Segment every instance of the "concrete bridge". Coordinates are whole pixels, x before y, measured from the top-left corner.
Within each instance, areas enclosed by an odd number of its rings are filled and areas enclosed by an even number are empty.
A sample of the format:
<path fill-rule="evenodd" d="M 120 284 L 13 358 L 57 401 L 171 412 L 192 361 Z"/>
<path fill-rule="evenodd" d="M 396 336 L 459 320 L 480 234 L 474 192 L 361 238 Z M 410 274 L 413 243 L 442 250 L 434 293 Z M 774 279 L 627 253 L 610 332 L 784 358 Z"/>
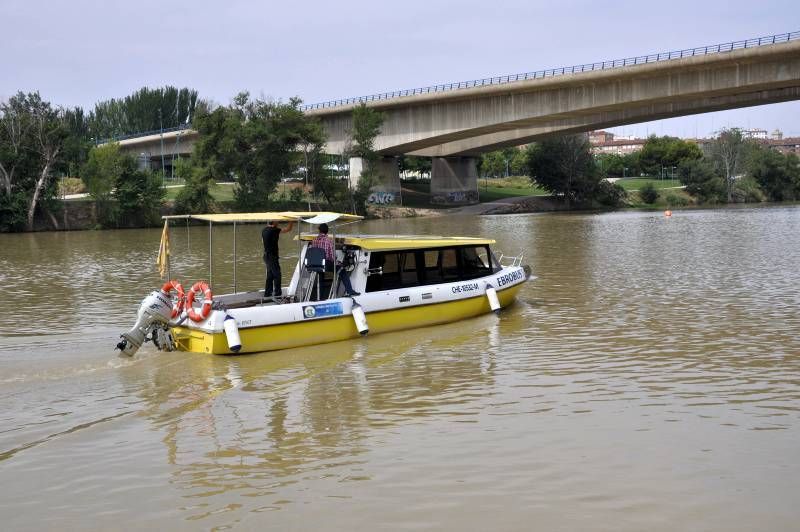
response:
<path fill-rule="evenodd" d="M 486 151 L 528 143 L 550 135 L 580 132 L 673 117 L 800 99 L 800 37 L 799 33 L 783 35 L 784 42 L 745 41 L 712 47 L 683 51 L 676 57 L 645 56 L 611 63 L 599 63 L 569 68 L 565 74 L 555 70 L 500 78 L 498 83 L 467 86 L 460 84 L 429 92 L 394 93 L 308 106 L 307 113 L 321 119 L 329 136 L 328 150 L 339 154 L 346 148 L 352 124 L 352 109 L 362 101 L 368 106 L 384 112 L 386 118 L 375 146 L 384 157 L 381 167 L 385 190 L 399 188 L 394 155 L 407 154 L 433 157 L 431 194 L 443 202 L 469 202 L 477 184 L 476 157 Z"/>
<path fill-rule="evenodd" d="M 163 169 L 168 176 L 173 168 L 175 159 L 190 156 L 199 134 L 194 130 L 182 127 L 167 129 L 163 131 L 153 131 L 112 140 L 119 144 L 122 150 L 133 155 L 137 158 L 140 167 L 145 167 L 158 170 Z"/>
<path fill-rule="evenodd" d="M 396 157 L 402 154 L 432 157 L 432 200 L 442 203 L 472 203 L 477 201 L 476 157 L 487 151 L 524 144 L 552 135 L 581 132 L 661 119 L 800 99 L 800 31 L 744 41 L 598 63 L 360 97 L 303 106 L 305 113 L 320 118 L 328 134 L 327 152 L 346 153 L 349 144 L 353 108 L 362 103 L 385 113 L 385 121 L 374 145 L 383 157 L 379 164 L 381 198 L 399 197 L 400 183 Z M 358 179 L 364 161 L 350 159 L 351 179 Z"/>

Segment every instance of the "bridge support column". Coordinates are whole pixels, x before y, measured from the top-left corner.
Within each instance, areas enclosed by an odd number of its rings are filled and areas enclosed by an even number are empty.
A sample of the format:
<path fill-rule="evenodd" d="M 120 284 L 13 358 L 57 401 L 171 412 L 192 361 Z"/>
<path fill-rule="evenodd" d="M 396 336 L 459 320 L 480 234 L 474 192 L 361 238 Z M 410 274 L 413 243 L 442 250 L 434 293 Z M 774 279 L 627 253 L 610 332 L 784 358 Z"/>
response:
<path fill-rule="evenodd" d="M 398 157 L 380 157 L 376 163 L 377 182 L 370 188 L 370 193 L 367 199 L 367 204 L 382 205 L 401 204 L 401 184 L 399 174 Z M 354 190 L 357 186 L 362 173 L 365 169 L 367 162 L 362 158 L 351 158 L 349 162 L 351 186 Z"/>
<path fill-rule="evenodd" d="M 475 204 L 479 202 L 478 193 L 477 170 L 477 160 L 473 157 L 457 157 L 453 158 L 436 157 L 432 159 L 431 184 L 431 203 L 438 204 Z"/>

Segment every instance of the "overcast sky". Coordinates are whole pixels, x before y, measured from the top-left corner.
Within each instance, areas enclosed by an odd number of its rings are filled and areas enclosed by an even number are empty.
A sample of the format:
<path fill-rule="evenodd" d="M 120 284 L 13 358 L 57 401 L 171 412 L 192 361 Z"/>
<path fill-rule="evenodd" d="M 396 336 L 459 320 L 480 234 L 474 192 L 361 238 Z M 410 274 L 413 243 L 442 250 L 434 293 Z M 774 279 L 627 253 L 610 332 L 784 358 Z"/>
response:
<path fill-rule="evenodd" d="M 281 2 L 230 0 L 225 1 L 115 0 L 0 0 L 0 99 L 19 91 L 39 90 L 44 97 L 57 104 L 91 108 L 96 101 L 126 95 L 143 86 L 187 86 L 197 89 L 202 97 L 225 104 L 240 90 L 284 100 L 296 95 L 308 103 L 372 93 L 620 58 L 800 30 L 800 9 L 796 0 L 748 1 L 670 0 L 666 2 L 628 1 L 438 0 L 385 2 L 378 0 Z M 653 122 L 613 130 L 619 133 L 642 135 L 647 133 L 704 136 L 724 126 L 778 128 L 788 135 L 800 136 L 800 102 L 795 102 Z"/>

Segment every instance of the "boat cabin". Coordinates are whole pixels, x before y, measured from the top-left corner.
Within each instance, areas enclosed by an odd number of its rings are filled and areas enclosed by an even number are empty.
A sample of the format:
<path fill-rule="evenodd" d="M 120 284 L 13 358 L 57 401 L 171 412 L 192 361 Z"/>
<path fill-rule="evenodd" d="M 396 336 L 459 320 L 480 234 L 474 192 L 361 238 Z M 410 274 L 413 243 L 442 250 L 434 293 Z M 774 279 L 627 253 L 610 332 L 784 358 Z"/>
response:
<path fill-rule="evenodd" d="M 328 265 L 324 272 L 310 257 L 309 246 L 316 235 L 302 234 L 299 239 L 303 244 L 298 262 L 287 293 L 296 301 L 313 301 L 345 297 L 344 285 L 339 280 L 339 276 L 348 274 L 353 289 L 361 294 L 469 280 L 487 276 L 499 271 L 502 267 L 490 248 L 494 241 L 487 239 L 458 237 L 339 235 L 334 238 L 337 260 L 343 267 L 336 273 Z"/>
<path fill-rule="evenodd" d="M 209 222 L 209 248 L 212 240 L 212 225 L 222 223 L 234 224 L 233 253 L 234 292 L 214 295 L 214 308 L 229 309 L 335 299 L 347 296 L 341 276 L 348 275 L 353 291 L 362 295 L 406 288 L 466 281 L 488 276 L 504 268 L 491 251 L 492 239 L 461 237 L 387 235 L 336 234 L 337 224 L 354 222 L 362 218 L 358 216 L 336 213 L 273 212 L 268 213 L 219 214 L 164 216 L 167 220 L 190 219 Z M 288 286 L 283 287 L 281 298 L 264 298 L 264 290 L 238 291 L 236 280 L 236 223 L 265 223 L 270 220 L 298 222 L 313 230 L 324 222 L 331 225 L 329 236 L 334 243 L 337 267 L 325 260 L 323 250 L 310 246 L 318 232 L 299 229 L 294 239 L 299 245 L 299 257 Z M 209 263 L 209 281 L 213 273 Z"/>

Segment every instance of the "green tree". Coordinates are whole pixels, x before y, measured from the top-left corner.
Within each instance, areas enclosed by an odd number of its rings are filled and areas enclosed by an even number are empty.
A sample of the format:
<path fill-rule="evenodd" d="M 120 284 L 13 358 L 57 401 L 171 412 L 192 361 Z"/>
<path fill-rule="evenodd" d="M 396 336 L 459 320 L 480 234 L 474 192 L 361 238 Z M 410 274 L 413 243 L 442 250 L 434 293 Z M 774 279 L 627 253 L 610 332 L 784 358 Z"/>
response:
<path fill-rule="evenodd" d="M 68 134 L 62 110 L 54 107 L 36 92 L 26 94 L 21 92 L 0 104 L 0 183 L 5 194 L 0 202 L 0 226 L 9 229 L 19 229 L 23 225 L 31 231 L 37 207 L 44 206 L 47 213 L 54 205 L 58 187 L 52 178 L 62 158 L 64 141 Z"/>
<path fill-rule="evenodd" d="M 506 161 L 501 151 L 493 151 L 482 154 L 480 161 L 480 169 L 482 174 L 487 177 L 500 177 L 505 175 Z"/>
<path fill-rule="evenodd" d="M 64 141 L 63 156 L 58 167 L 58 171 L 67 176 L 79 176 L 81 167 L 85 164 L 88 159 L 88 154 L 93 144 L 90 140 L 89 122 L 82 108 L 77 107 L 64 110 L 64 121 L 68 134 Z"/>
<path fill-rule="evenodd" d="M 327 137 L 321 122 L 315 118 L 308 118 L 300 125 L 300 138 L 298 158 L 298 164 L 303 168 L 307 184 L 313 188 L 315 198 L 320 193 L 327 203 L 335 209 L 341 208 L 336 206 L 341 200 L 336 194 L 336 187 L 329 181 L 326 165 L 328 158 L 323 152 Z"/>
<path fill-rule="evenodd" d="M 87 162 L 82 169 L 82 177 L 91 197 L 96 200 L 99 209 L 98 220 L 104 226 L 117 225 L 129 226 L 142 223 L 149 225 L 157 223 L 160 212 L 160 208 L 165 191 L 162 185 L 161 177 L 151 172 L 138 170 L 136 160 L 132 155 L 122 152 L 118 144 L 111 143 L 106 145 L 93 148 L 89 153 Z"/>
<path fill-rule="evenodd" d="M 510 163 L 510 170 L 512 175 L 517 176 L 521 176 L 526 174 L 527 166 L 527 152 L 523 149 L 513 148 L 513 152 L 512 157 Z"/>
<path fill-rule="evenodd" d="M 697 197 L 702 203 L 713 203 L 723 201 L 726 195 L 726 186 L 725 181 L 718 173 L 712 161 L 705 159 L 695 160 L 685 160 L 679 165 L 678 170 L 679 179 L 683 184 L 687 193 Z"/>
<path fill-rule="evenodd" d="M 165 192 L 161 175 L 148 171 L 137 170 L 135 160 L 131 157 L 126 157 L 126 169 L 118 178 L 114 192 L 114 197 L 119 205 L 119 215 L 118 224 L 124 221 L 124 225 L 130 225 L 130 221 L 137 221 L 149 225 L 155 225 L 159 223 L 160 209 Z"/>
<path fill-rule="evenodd" d="M 180 126 L 191 123 L 196 110 L 202 106 L 196 90 L 167 86 L 153 89 L 145 87 L 126 97 L 98 102 L 89 114 L 88 121 L 91 134 L 96 139 L 103 139 L 117 136 Z"/>
<path fill-rule="evenodd" d="M 580 206 L 588 206 L 598 189 L 601 178 L 590 150 L 590 145 L 586 135 L 569 135 L 546 139 L 531 145 L 527 151 L 529 176 L 545 189 L 555 195 L 563 195 L 568 205 L 576 204 Z"/>
<path fill-rule="evenodd" d="M 625 177 L 640 176 L 642 173 L 642 169 L 640 161 L 640 151 L 636 151 L 622 156 L 623 162 L 623 172 L 620 176 Z"/>
<path fill-rule="evenodd" d="M 363 159 L 362 169 L 353 198 L 353 209 L 359 212 L 363 212 L 364 205 L 372 187 L 378 181 L 377 164 L 379 156 L 374 148 L 375 139 L 380 132 L 385 118 L 384 114 L 369 107 L 363 102 L 353 109 L 352 124 L 352 129 L 350 133 L 350 143 L 349 156 Z"/>
<path fill-rule="evenodd" d="M 176 176 L 184 180 L 184 186 L 179 191 L 175 200 L 175 213 L 180 214 L 196 214 L 214 212 L 215 204 L 211 191 L 215 184 L 212 176 L 207 167 L 194 165 L 191 158 L 181 158 L 176 161 L 175 170 Z"/>
<path fill-rule="evenodd" d="M 385 118 L 384 114 L 370 107 L 366 107 L 366 103 L 362 102 L 353 109 L 352 124 L 352 129 L 350 133 L 351 141 L 350 155 L 354 157 L 359 157 L 374 162 L 377 156 L 374 147 L 374 143 L 376 138 L 380 133 Z"/>
<path fill-rule="evenodd" d="M 675 137 L 666 136 L 658 137 L 653 135 L 648 138 L 639 154 L 639 165 L 644 172 L 651 176 L 661 175 L 662 168 L 678 167 L 685 160 L 696 160 L 702 158 L 702 152 L 696 143 L 685 141 Z"/>
<path fill-rule="evenodd" d="M 117 205 L 114 199 L 114 190 L 123 173 L 136 168 L 132 158 L 122 153 L 118 143 L 110 143 L 105 145 L 92 148 L 88 155 L 87 161 L 81 171 L 81 177 L 89 195 L 95 200 L 97 207 L 96 220 L 105 225 L 116 221 L 118 213 Z"/>
<path fill-rule="evenodd" d="M 766 195 L 772 201 L 786 201 L 795 200 L 800 197 L 800 170 L 797 157 L 792 154 L 787 156 L 764 147 L 754 145 L 747 161 L 747 174 L 755 180 Z"/>
<path fill-rule="evenodd" d="M 399 169 L 401 173 L 411 173 L 415 174 L 419 177 L 430 177 L 432 166 L 432 159 L 429 157 L 425 157 L 404 155 L 399 157 Z"/>
<path fill-rule="evenodd" d="M 619 154 L 610 153 L 608 154 L 600 154 L 595 157 L 600 170 L 604 176 L 615 177 L 622 177 L 627 173 L 625 169 L 625 158 Z"/>
<path fill-rule="evenodd" d="M 734 182 L 742 169 L 744 156 L 746 152 L 746 142 L 740 129 L 736 128 L 730 129 L 723 129 L 712 143 L 711 148 L 712 157 L 724 179 L 727 203 L 733 201 Z"/>
<path fill-rule="evenodd" d="M 32 148 L 34 141 L 32 130 L 33 120 L 28 103 L 28 95 L 19 93 L 7 101 L 0 102 L 0 185 L 2 185 L 2 194 L 0 198 L 0 230 L 18 230 L 25 226 L 28 200 L 32 182 L 31 177 L 36 173 L 39 162 L 38 157 Z"/>
<path fill-rule="evenodd" d="M 513 147 L 484 153 L 479 161 L 479 170 L 480 174 L 488 177 L 497 177 L 513 175 L 517 176 L 524 175 L 527 169 L 527 151 Z"/>
<path fill-rule="evenodd" d="M 303 146 L 310 146 L 312 154 L 319 154 L 322 144 L 321 129 L 299 109 L 300 99 L 293 99 L 286 103 L 261 100 L 252 100 L 246 91 L 236 96 L 231 105 L 197 113 L 194 120 L 194 128 L 201 134 L 194 148 L 193 157 L 197 165 L 203 167 L 204 175 L 213 176 L 217 179 L 235 177 L 234 197 L 238 209 L 247 211 L 267 208 L 270 204 L 269 197 L 282 177 L 291 175 L 300 163 Z"/>

